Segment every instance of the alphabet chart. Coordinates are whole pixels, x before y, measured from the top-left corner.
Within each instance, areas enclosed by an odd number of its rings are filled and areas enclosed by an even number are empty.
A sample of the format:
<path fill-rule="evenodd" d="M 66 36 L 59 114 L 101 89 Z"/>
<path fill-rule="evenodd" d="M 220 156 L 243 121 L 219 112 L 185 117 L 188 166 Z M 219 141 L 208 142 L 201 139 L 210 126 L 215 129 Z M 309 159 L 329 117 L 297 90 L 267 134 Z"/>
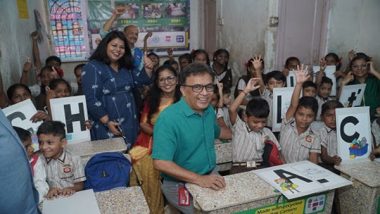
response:
<path fill-rule="evenodd" d="M 265 181 L 278 190 L 288 199 L 293 199 L 312 194 L 326 191 L 335 189 L 352 184 L 352 182 L 345 179 L 337 175 L 332 172 L 317 165 L 308 161 L 295 162 L 297 163 L 286 164 L 254 171 L 255 174 Z"/>

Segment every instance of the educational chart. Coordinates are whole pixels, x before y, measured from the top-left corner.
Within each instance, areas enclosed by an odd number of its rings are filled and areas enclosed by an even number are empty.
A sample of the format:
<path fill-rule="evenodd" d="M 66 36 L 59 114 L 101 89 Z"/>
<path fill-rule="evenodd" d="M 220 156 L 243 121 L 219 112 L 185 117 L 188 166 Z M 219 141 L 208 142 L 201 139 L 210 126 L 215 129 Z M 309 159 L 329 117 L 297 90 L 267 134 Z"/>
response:
<path fill-rule="evenodd" d="M 49 17 L 51 32 L 51 40 L 54 46 L 55 54 L 59 57 L 64 61 L 72 61 L 85 60 L 88 55 L 88 51 L 89 47 L 86 32 L 86 23 L 83 21 L 86 13 L 86 8 L 82 0 L 48 0 L 48 7 Z"/>
<path fill-rule="evenodd" d="M 85 96 L 81 95 L 82 96 L 75 96 L 62 98 L 50 99 L 52 118 L 53 120 L 60 121 L 65 124 L 66 138 L 69 143 L 77 143 L 91 140 L 90 135 L 90 131 L 86 127 L 86 121 L 88 120 L 87 107 L 86 103 Z"/>
<path fill-rule="evenodd" d="M 274 88 L 273 91 L 273 107 L 272 116 L 273 120 L 272 129 L 273 132 L 277 132 L 280 131 L 281 127 L 282 120 L 285 116 L 287 110 L 290 105 L 291 101 L 291 97 L 294 89 L 293 87 L 288 87 L 286 88 Z"/>
<path fill-rule="evenodd" d="M 278 190 L 288 199 L 293 199 L 312 194 L 326 191 L 335 189 L 352 184 L 352 182 L 345 179 L 333 173 L 328 170 L 321 167 L 308 161 L 303 161 L 299 162 L 293 163 L 257 170 L 253 172 L 258 175 L 262 179 Z"/>
<path fill-rule="evenodd" d="M 125 12 L 118 18 L 114 26 L 114 29 L 123 30 L 126 25 L 135 25 L 139 27 L 140 32 L 138 40 L 136 44 L 137 47 L 143 47 L 143 39 L 147 32 L 150 31 L 154 33 L 147 41 L 148 49 L 154 49 L 155 52 L 166 52 L 166 48 L 173 48 L 177 51 L 189 51 L 190 25 L 190 0 L 173 0 L 169 1 L 157 0 L 153 1 L 139 0 L 88 0 L 88 16 L 87 21 L 88 25 L 89 37 L 94 39 L 99 38 L 100 30 L 106 21 L 111 17 L 113 8 L 120 7 L 125 8 Z M 93 50 L 95 42 L 91 41 L 92 45 L 91 50 Z"/>
<path fill-rule="evenodd" d="M 344 161 L 354 160 L 368 158 L 372 148 L 372 137 L 371 132 L 369 111 L 369 107 L 354 107 L 352 108 L 340 108 L 336 109 L 337 136 L 338 148 L 338 154 L 342 159 Z"/>
<path fill-rule="evenodd" d="M 362 101 L 366 85 L 367 84 L 356 84 L 354 85 L 349 85 L 343 86 L 341 95 L 339 99 L 339 100 L 344 106 L 345 107 L 355 107 L 360 106 Z"/>

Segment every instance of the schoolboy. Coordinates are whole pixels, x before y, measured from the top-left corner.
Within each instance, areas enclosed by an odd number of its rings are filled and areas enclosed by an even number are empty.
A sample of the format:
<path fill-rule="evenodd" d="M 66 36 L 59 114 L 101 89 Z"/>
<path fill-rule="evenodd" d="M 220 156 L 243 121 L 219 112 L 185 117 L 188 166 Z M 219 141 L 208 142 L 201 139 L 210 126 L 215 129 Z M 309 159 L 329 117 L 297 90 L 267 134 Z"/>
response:
<path fill-rule="evenodd" d="M 269 72 L 265 76 L 265 80 L 264 80 L 266 88 L 265 89 L 262 95 L 262 98 L 267 101 L 270 110 L 270 114 L 267 118 L 267 125 L 270 129 L 271 128 L 273 124 L 272 123 L 273 118 L 271 113 L 273 108 L 273 90 L 274 88 L 278 88 L 285 87 L 286 79 L 285 75 L 280 71 L 275 71 L 277 70 Z"/>
<path fill-rule="evenodd" d="M 231 174 L 248 171 L 255 169 L 258 163 L 262 162 L 262 155 L 264 151 L 265 141 L 269 140 L 273 141 L 280 151 L 280 146 L 277 140 L 271 131 L 265 127 L 267 118 L 269 114 L 269 105 L 263 98 L 254 98 L 248 102 L 245 112 L 241 120 L 237 112 L 246 95 L 260 87 L 259 80 L 258 78 L 252 78 L 231 105 L 229 109 L 230 120 L 233 125 L 232 152 L 233 150 L 233 165 L 231 171 L 230 169 Z"/>
<path fill-rule="evenodd" d="M 332 81 L 330 78 L 323 76 L 320 83 L 318 86 L 318 93 L 316 97 L 316 98 L 318 102 L 318 111 L 317 115 L 316 120 L 321 120 L 321 115 L 322 105 L 329 100 L 331 100 L 330 96 L 332 89 L 333 82 Z"/>
<path fill-rule="evenodd" d="M 45 169 L 42 163 L 41 158 L 39 158 L 38 154 L 34 154 L 34 149 L 32 145 L 32 141 L 31 134 L 30 132 L 22 128 L 18 127 L 13 127 L 13 128 L 16 132 L 24 146 L 31 166 L 34 184 L 39 194 L 39 203 L 41 203 L 48 192 L 49 188 L 48 184 L 46 182 L 46 174 Z"/>
<path fill-rule="evenodd" d="M 47 179 L 49 186 L 49 191 L 47 194 L 47 198 L 51 198 L 59 196 L 68 196 L 74 194 L 75 192 L 83 189 L 85 178 L 83 166 L 80 158 L 72 155 L 64 149 L 67 143 L 65 136 L 64 124 L 58 121 L 47 121 L 42 123 L 38 129 L 37 134 L 39 142 L 39 147 L 43 157 L 40 157 L 43 162 L 46 169 Z"/>
<path fill-rule="evenodd" d="M 318 103 L 314 97 L 303 97 L 299 99 L 303 83 L 310 77 L 303 65 L 297 67 L 296 73 L 296 85 L 293 92 L 290 105 L 282 122 L 281 131 L 280 143 L 282 150 L 282 154 L 286 162 L 287 163 L 291 163 L 305 160 L 309 160 L 317 164 L 320 152 L 320 138 L 311 130 L 310 125 L 314 120 L 318 109 Z"/>
<path fill-rule="evenodd" d="M 316 97 L 317 91 L 317 85 L 313 82 L 309 80 L 307 81 L 305 81 L 302 85 L 302 96 L 307 97 Z"/>
<path fill-rule="evenodd" d="M 336 123 L 336 119 L 335 108 L 343 108 L 343 105 L 338 101 L 334 100 L 330 100 L 322 105 L 322 112 L 321 117 L 324 124 L 323 128 L 322 128 L 315 132 L 321 141 L 321 158 L 323 166 L 334 171 L 334 165 L 340 165 L 341 159 L 337 154 L 337 146 Z"/>

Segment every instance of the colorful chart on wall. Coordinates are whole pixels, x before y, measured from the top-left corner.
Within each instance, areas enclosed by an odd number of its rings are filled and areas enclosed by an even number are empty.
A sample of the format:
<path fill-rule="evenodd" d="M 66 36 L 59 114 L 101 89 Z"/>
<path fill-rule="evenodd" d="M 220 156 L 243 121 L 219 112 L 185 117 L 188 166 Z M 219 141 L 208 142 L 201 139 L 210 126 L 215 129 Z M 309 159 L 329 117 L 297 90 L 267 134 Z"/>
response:
<path fill-rule="evenodd" d="M 48 9 L 52 42 L 54 47 L 55 54 L 60 57 L 62 61 L 74 61 L 85 60 L 89 52 L 86 25 L 85 19 L 86 9 L 85 4 L 80 0 L 48 0 Z"/>
<path fill-rule="evenodd" d="M 157 0 L 152 1 L 136 0 L 88 0 L 88 15 L 87 19 L 89 36 L 91 40 L 91 47 L 92 51 L 96 46 L 96 41 L 100 36 L 100 31 L 106 21 L 111 17 L 113 8 L 120 5 L 126 8 L 125 13 L 120 16 L 115 24 L 113 29 L 123 30 L 126 25 L 135 25 L 139 27 L 140 32 L 136 47 L 143 47 L 143 39 L 147 32 L 150 31 L 154 34 L 147 40 L 148 49 L 154 50 L 156 52 L 166 52 L 167 48 L 172 48 L 176 51 L 188 51 L 190 46 L 190 0 L 173 0 L 169 1 Z"/>

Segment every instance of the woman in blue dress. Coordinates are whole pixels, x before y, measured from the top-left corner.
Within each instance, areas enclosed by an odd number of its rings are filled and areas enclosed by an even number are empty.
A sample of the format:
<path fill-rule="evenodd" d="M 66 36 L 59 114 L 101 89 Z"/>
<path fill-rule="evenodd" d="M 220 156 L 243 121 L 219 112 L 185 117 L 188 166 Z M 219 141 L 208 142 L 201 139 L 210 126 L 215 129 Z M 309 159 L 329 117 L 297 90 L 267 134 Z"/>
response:
<path fill-rule="evenodd" d="M 132 91 L 132 88 L 151 83 L 152 63 L 144 55 L 144 68 L 139 70 L 133 66 L 133 57 L 124 34 L 119 31 L 112 31 L 102 40 L 97 48 L 90 58 L 90 60 L 82 70 L 82 88 L 86 99 L 89 116 L 94 123 L 91 130 L 91 136 L 92 140 L 96 140 L 124 136 L 127 143 L 134 144 L 139 128 L 139 122 L 137 116 L 137 111 Z"/>

